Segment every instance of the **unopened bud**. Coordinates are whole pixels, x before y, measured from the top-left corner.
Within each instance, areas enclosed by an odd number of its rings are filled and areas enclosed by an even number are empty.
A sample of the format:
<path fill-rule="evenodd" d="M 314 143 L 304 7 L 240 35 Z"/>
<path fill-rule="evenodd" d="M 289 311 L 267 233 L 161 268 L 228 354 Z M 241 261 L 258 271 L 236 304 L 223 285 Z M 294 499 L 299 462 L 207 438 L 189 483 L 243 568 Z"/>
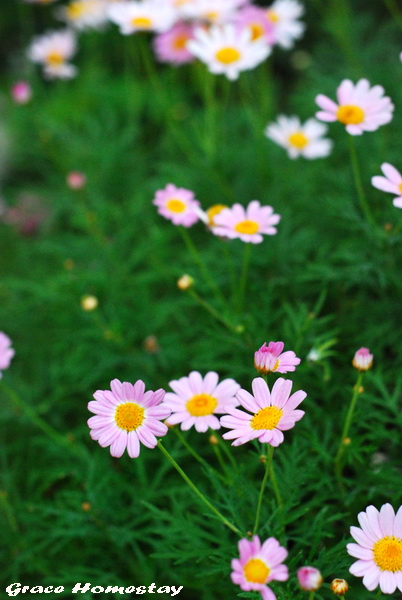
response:
<path fill-rule="evenodd" d="M 219 440 L 217 436 L 213 434 L 211 434 L 208 440 L 211 445 L 217 445 L 219 444 Z"/>
<path fill-rule="evenodd" d="M 149 335 L 144 339 L 143 346 L 145 351 L 151 354 L 155 354 L 159 352 L 160 351 L 160 347 L 157 339 L 155 335 Z"/>
<path fill-rule="evenodd" d="M 90 295 L 86 295 L 81 298 L 81 308 L 85 311 L 89 312 L 95 310 L 98 306 L 98 299 L 94 296 Z"/>
<path fill-rule="evenodd" d="M 178 282 L 177 280 L 177 285 L 179 289 L 184 291 L 191 288 L 194 284 L 194 280 L 190 275 L 186 274 L 179 278 Z"/>
<path fill-rule="evenodd" d="M 90 511 L 91 509 L 91 504 L 88 502 L 83 502 L 81 506 L 83 511 L 86 512 Z"/>
<path fill-rule="evenodd" d="M 259 460 L 259 461 L 261 464 L 265 464 L 267 459 L 267 456 L 265 455 L 260 455 Z"/>
<path fill-rule="evenodd" d="M 84 173 L 77 171 L 73 171 L 69 173 L 68 174 L 66 178 L 66 182 L 69 188 L 75 190 L 79 190 L 83 188 L 86 184 L 87 179 Z"/>
<path fill-rule="evenodd" d="M 310 566 L 306 566 L 301 568 L 297 571 L 297 575 L 300 587 L 305 591 L 309 591 L 310 592 L 318 590 L 321 587 L 323 580 L 322 576 L 319 570 Z"/>
<path fill-rule="evenodd" d="M 342 441 L 343 445 L 347 446 L 351 444 L 351 440 L 352 441 L 350 437 L 344 437 Z"/>
<path fill-rule="evenodd" d="M 355 353 L 352 363 L 353 367 L 359 371 L 365 371 L 369 370 L 372 366 L 373 362 L 373 356 L 370 352 L 368 348 L 362 347 Z"/>
<path fill-rule="evenodd" d="M 342 596 L 348 591 L 349 587 L 347 582 L 343 579 L 337 578 L 332 581 L 330 586 L 333 593 L 337 595 Z"/>

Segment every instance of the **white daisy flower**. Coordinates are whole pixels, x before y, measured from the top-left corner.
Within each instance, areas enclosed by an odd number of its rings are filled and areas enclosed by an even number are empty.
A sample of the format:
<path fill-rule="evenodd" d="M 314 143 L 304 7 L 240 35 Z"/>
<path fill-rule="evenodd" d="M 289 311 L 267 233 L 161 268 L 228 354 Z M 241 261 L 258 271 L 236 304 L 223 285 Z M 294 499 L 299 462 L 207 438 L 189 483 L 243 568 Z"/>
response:
<path fill-rule="evenodd" d="M 279 115 L 276 122 L 268 124 L 265 133 L 266 136 L 287 150 L 289 158 L 295 159 L 301 156 L 307 159 L 314 159 L 327 156 L 330 154 L 332 147 L 332 140 L 322 138 L 327 133 L 327 127 L 313 118 L 309 119 L 303 124 L 297 116 L 288 117 L 283 115 Z"/>
<path fill-rule="evenodd" d="M 72 0 L 69 4 L 57 11 L 58 17 L 63 20 L 76 29 L 81 30 L 89 28 L 93 28 L 97 29 L 102 27 L 107 21 L 107 11 L 108 3 L 104 0 Z"/>
<path fill-rule="evenodd" d="M 166 31 L 172 27 L 176 20 L 177 14 L 173 7 L 161 2 L 161 0 L 145 0 L 141 2 L 132 0 L 127 2 L 120 2 L 112 3 L 108 10 L 108 15 L 111 21 L 120 27 L 120 32 L 124 35 L 128 35 L 140 31 L 146 31 L 161 32 Z"/>
<path fill-rule="evenodd" d="M 181 4 L 177 5 L 184 18 L 204 20 L 213 23 L 226 21 L 234 15 L 238 8 L 246 3 L 245 0 L 198 0 L 194 1 L 188 0 L 181 0 Z"/>
<path fill-rule="evenodd" d="M 305 25 L 298 20 L 304 14 L 304 8 L 300 3 L 295 0 L 276 0 L 267 10 L 267 16 L 273 25 L 274 29 L 275 42 L 280 46 L 286 49 L 292 48 L 295 40 L 299 39 L 305 31 Z"/>
<path fill-rule="evenodd" d="M 39 37 L 35 38 L 28 50 L 28 58 L 34 62 L 43 65 L 44 73 L 46 77 L 68 79 L 74 77 L 77 71 L 76 67 L 67 62 L 76 52 L 76 39 L 74 33 L 68 30 L 62 31 L 53 31 Z"/>
<path fill-rule="evenodd" d="M 265 60 L 269 55 L 271 50 L 267 42 L 262 38 L 252 41 L 250 31 L 246 29 L 240 32 L 232 24 L 226 24 L 222 26 L 214 25 L 208 30 L 200 28 L 195 31 L 194 38 L 187 43 L 188 50 L 207 65 L 210 72 L 216 74 L 224 74 L 229 80 L 236 80 L 242 71 L 252 69 Z"/>

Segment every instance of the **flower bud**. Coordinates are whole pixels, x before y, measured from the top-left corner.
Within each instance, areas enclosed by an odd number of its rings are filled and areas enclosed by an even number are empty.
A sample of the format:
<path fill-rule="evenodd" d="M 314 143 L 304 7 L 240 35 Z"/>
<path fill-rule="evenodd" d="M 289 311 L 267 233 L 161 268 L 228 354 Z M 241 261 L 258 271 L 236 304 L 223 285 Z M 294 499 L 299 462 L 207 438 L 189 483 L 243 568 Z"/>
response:
<path fill-rule="evenodd" d="M 254 355 L 254 365 L 258 373 L 265 375 L 271 372 L 276 372 L 283 373 L 295 371 L 296 366 L 300 363 L 300 359 L 296 357 L 295 353 L 293 351 L 289 351 L 282 353 L 284 346 L 284 342 L 275 342 L 271 341 L 268 345 L 264 342 L 263 346 L 256 351 Z"/>
<path fill-rule="evenodd" d="M 194 280 L 190 275 L 186 274 L 185 274 L 177 280 L 177 285 L 180 290 L 184 291 L 191 288 L 194 284 Z"/>
<path fill-rule="evenodd" d="M 82 172 L 76 171 L 71 171 L 73 172 L 68 173 L 66 180 L 68 187 L 73 190 L 78 190 L 82 189 L 85 185 L 87 180 L 86 176 Z"/>
<path fill-rule="evenodd" d="M 297 570 L 297 575 L 300 587 L 304 590 L 310 592 L 315 591 L 321 587 L 323 580 L 322 576 L 319 570 L 313 567 L 309 566 L 305 566 Z"/>
<path fill-rule="evenodd" d="M 369 370 L 372 366 L 373 362 L 373 356 L 370 352 L 368 348 L 362 347 L 355 354 L 353 359 L 352 364 L 354 368 L 360 371 L 365 371 Z"/>
<path fill-rule="evenodd" d="M 348 591 L 349 587 L 347 582 L 343 579 L 337 578 L 332 581 L 330 586 L 333 593 L 337 595 L 342 596 Z"/>
<path fill-rule="evenodd" d="M 31 100 L 32 96 L 32 91 L 31 87 L 29 83 L 25 81 L 17 81 L 11 88 L 11 95 L 15 103 L 22 105 L 27 104 Z"/>
<path fill-rule="evenodd" d="M 215 434 L 211 434 L 208 439 L 209 443 L 212 445 L 217 445 L 219 444 L 219 440 L 217 436 Z"/>
<path fill-rule="evenodd" d="M 94 296 L 90 295 L 86 295 L 81 298 L 81 308 L 85 311 L 89 312 L 94 310 L 97 308 L 98 304 L 98 299 Z"/>

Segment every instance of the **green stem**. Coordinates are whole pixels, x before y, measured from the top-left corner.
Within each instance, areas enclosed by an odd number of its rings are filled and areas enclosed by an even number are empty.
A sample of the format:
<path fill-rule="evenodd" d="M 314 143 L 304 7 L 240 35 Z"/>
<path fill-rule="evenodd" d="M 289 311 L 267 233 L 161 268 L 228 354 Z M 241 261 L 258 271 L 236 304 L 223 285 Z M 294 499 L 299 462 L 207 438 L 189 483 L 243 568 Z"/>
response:
<path fill-rule="evenodd" d="M 7 493 L 4 491 L 0 491 L 0 507 L 2 507 L 3 511 L 12 531 L 15 533 L 18 533 L 18 527 L 17 522 L 15 518 L 14 513 L 7 498 Z"/>
<path fill-rule="evenodd" d="M 281 511 L 283 508 L 283 501 L 279 489 L 274 470 L 273 463 L 274 447 L 269 445 L 268 452 L 270 467 L 270 478 L 274 493 L 278 507 Z"/>
<path fill-rule="evenodd" d="M 255 535 L 258 529 L 263 498 L 270 471 L 270 460 L 272 459 L 272 455 L 266 458 L 265 469 L 264 476 L 262 481 L 258 499 L 256 514 L 255 521 L 253 529 L 253 535 Z"/>
<path fill-rule="evenodd" d="M 209 509 L 212 513 L 216 515 L 223 524 L 230 529 L 239 536 L 243 537 L 242 532 L 234 525 L 229 521 L 216 509 L 206 497 L 192 481 L 174 459 L 163 445 L 160 439 L 158 442 L 158 447 L 188 485 L 191 489 L 202 501 Z"/>
<path fill-rule="evenodd" d="M 228 321 L 222 316 L 220 314 L 216 309 L 205 300 L 194 290 L 190 288 L 188 291 L 189 295 L 192 297 L 208 312 L 219 322 L 232 332 L 236 332 L 236 327 Z"/>
<path fill-rule="evenodd" d="M 180 233 L 194 261 L 198 266 L 206 283 L 209 287 L 211 291 L 215 294 L 216 298 L 221 301 L 222 304 L 225 305 L 225 301 L 221 292 L 217 285 L 211 276 L 208 268 L 200 254 L 194 244 L 190 236 L 187 231 L 185 227 L 178 227 Z"/>
<path fill-rule="evenodd" d="M 309 600 L 313 600 L 315 595 L 315 591 L 311 591 L 313 592 L 310 592 L 308 599 Z"/>
<path fill-rule="evenodd" d="M 210 465 L 209 465 L 207 461 L 200 456 L 197 452 L 187 441 L 179 429 L 174 429 L 177 436 L 188 451 L 205 469 L 211 471 L 218 477 L 226 483 L 226 478 L 223 476 L 215 469 Z"/>
<path fill-rule="evenodd" d="M 239 314 L 243 311 L 244 299 L 247 281 L 251 250 L 251 243 L 245 243 L 245 247 L 244 251 L 242 269 L 241 273 L 237 306 Z"/>
<path fill-rule="evenodd" d="M 228 473 L 227 472 L 227 466 L 223 458 L 219 445 L 213 445 L 213 450 L 223 473 L 225 474 L 227 483 L 231 484 L 232 482 Z"/>
<path fill-rule="evenodd" d="M 402 17 L 395 0 L 385 0 L 385 4 L 394 20 L 399 27 L 402 27 Z"/>
<path fill-rule="evenodd" d="M 367 201 L 363 188 L 360 169 L 356 150 L 354 142 L 352 135 L 349 135 L 349 145 L 352 168 L 355 185 L 359 200 L 361 208 L 368 222 L 371 226 L 375 227 L 376 224 Z"/>
<path fill-rule="evenodd" d="M 338 482 L 341 489 L 343 491 L 342 480 L 341 481 L 342 474 L 342 458 L 345 450 L 345 446 L 344 441 L 348 436 L 354 413 L 359 393 L 359 391 L 363 378 L 363 372 L 359 372 L 356 383 L 354 387 L 351 402 L 345 420 L 339 445 L 337 453 L 335 459 L 335 471 Z"/>

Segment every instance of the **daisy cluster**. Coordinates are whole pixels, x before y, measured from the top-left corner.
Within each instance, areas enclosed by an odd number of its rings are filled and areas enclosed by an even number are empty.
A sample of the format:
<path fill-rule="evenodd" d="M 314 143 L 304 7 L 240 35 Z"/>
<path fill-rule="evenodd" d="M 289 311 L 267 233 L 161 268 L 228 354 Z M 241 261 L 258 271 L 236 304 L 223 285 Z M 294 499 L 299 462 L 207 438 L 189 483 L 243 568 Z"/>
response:
<path fill-rule="evenodd" d="M 301 37 L 304 31 L 304 25 L 300 20 L 304 11 L 303 6 L 296 0 L 276 0 L 270 5 L 264 7 L 256 6 L 249 0 L 72 0 L 65 6 L 58 6 L 55 10 L 56 17 L 67 25 L 67 30 L 50 32 L 35 39 L 28 51 L 28 59 L 42 65 L 45 76 L 49 78 L 72 78 L 77 70 L 69 62 L 77 50 L 76 33 L 91 29 L 104 29 L 110 22 L 118 26 L 120 33 L 125 36 L 141 33 L 153 34 L 152 46 L 158 61 L 180 66 L 198 59 L 204 63 L 212 73 L 225 75 L 229 79 L 236 80 L 241 72 L 254 68 L 268 57 L 275 45 L 288 49 L 292 48 L 295 41 Z M 24 0 L 35 4 L 49 4 L 53 0 Z"/>
<path fill-rule="evenodd" d="M 280 215 L 274 213 L 274 209 L 270 206 L 262 206 L 258 200 L 252 200 L 246 208 L 236 202 L 231 208 L 224 205 L 213 205 L 206 211 L 202 210 L 200 203 L 195 197 L 193 191 L 177 187 L 172 184 L 168 184 L 165 189 L 157 191 L 153 201 L 160 215 L 178 225 L 189 228 L 200 220 L 206 225 L 207 229 L 217 236 L 228 239 L 239 239 L 247 243 L 257 244 L 263 242 L 263 235 L 275 235 L 277 231 L 276 226 L 280 220 Z"/>

